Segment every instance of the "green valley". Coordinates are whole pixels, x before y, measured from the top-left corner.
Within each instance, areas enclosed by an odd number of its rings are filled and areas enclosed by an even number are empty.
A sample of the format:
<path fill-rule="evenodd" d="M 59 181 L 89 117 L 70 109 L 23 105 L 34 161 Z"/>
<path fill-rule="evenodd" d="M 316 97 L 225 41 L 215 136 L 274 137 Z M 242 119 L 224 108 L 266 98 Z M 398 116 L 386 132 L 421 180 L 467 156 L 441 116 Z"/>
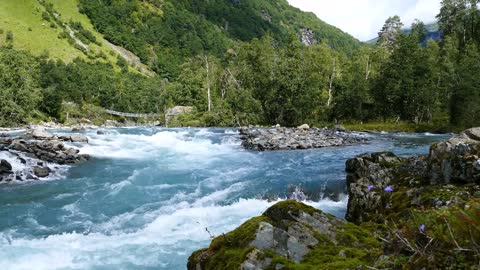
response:
<path fill-rule="evenodd" d="M 477 4 L 461 5 L 452 0 L 444 1 L 437 23 L 444 37 L 426 42 L 429 28 L 417 20 L 408 31 L 402 31 L 403 24 L 398 16 L 390 17 L 381 30 L 376 44 L 363 44 L 337 28 L 327 24 L 313 15 L 290 6 L 286 0 L 173 1 L 167 0 L 67 0 L 5 0 L 0 5 L 1 60 L 0 90 L 7 96 L 17 96 L 23 85 L 36 95 L 26 99 L 28 106 L 20 105 L 14 100 L 6 100 L 0 111 L 1 125 L 19 125 L 34 121 L 67 121 L 66 108 L 61 104 L 72 103 L 97 110 L 108 109 L 132 113 L 164 113 L 173 106 L 192 106 L 194 110 L 181 118 L 177 125 L 212 126 L 267 125 L 297 126 L 306 123 L 313 125 L 347 124 L 352 127 L 360 127 L 365 123 L 374 123 L 380 129 L 450 131 L 478 125 L 479 95 L 477 74 L 480 37 L 480 17 Z M 18 56 L 28 60 L 24 70 Z M 27 82 L 22 81 L 26 73 L 32 78 Z M 11 78 L 23 78 L 12 83 Z"/>

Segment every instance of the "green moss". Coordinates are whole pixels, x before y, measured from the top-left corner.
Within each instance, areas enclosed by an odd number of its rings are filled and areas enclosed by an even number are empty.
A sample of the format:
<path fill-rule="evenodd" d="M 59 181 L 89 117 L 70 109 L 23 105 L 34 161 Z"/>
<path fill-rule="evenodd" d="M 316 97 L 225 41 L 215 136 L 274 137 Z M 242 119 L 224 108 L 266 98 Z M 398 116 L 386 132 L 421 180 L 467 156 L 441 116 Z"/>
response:
<path fill-rule="evenodd" d="M 246 257 L 253 249 L 253 247 L 246 247 L 248 248 L 236 249 L 222 249 L 215 253 L 208 262 L 209 263 L 205 264 L 203 269 L 215 270 L 234 269 L 239 269 L 240 265 L 245 261 Z"/>
<path fill-rule="evenodd" d="M 319 212 L 319 210 L 296 201 L 291 200 L 287 200 L 278 203 L 268 209 L 263 215 L 264 216 L 269 218 L 273 225 L 284 229 L 288 228 L 290 222 L 297 221 L 291 215 L 296 215 L 301 211 L 312 215 Z M 328 215 L 331 219 L 334 216 Z"/>
<path fill-rule="evenodd" d="M 256 231 L 257 231 L 258 227 L 261 222 L 269 222 L 270 220 L 264 216 L 256 217 L 249 220 L 233 231 L 221 236 L 215 238 L 212 242 L 210 247 L 210 251 L 215 251 L 224 247 L 246 247 L 250 242 L 254 240 Z"/>
<path fill-rule="evenodd" d="M 377 229 L 371 224 L 367 224 L 365 228 L 364 227 L 355 225 L 351 223 L 347 223 L 337 227 L 337 239 L 340 245 L 344 245 L 346 246 L 351 245 L 359 247 L 363 247 L 367 249 L 370 248 L 379 248 L 381 245 L 377 238 L 373 236 L 373 233 Z M 375 230 L 371 231 L 374 227 Z"/>
<path fill-rule="evenodd" d="M 189 260 L 189 265 L 195 265 L 199 262 L 202 266 L 202 269 L 216 270 L 231 269 L 238 269 L 240 265 L 245 259 L 246 255 L 254 248 L 248 246 L 254 239 L 256 230 L 261 222 L 269 222 L 269 218 L 262 216 L 258 217 L 255 217 L 249 220 L 233 231 L 215 238 L 208 249 L 201 250 L 194 253 Z M 201 257 L 201 255 L 206 252 L 211 255 L 208 260 L 203 262 Z"/>

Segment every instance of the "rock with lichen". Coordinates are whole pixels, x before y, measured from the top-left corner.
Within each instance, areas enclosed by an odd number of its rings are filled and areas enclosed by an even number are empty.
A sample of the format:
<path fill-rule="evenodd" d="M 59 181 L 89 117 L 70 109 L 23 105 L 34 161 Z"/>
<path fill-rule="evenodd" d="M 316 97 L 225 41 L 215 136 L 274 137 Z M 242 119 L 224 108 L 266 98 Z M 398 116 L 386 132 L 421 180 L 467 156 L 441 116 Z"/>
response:
<path fill-rule="evenodd" d="M 374 237 L 372 233 L 361 227 L 295 201 L 285 201 L 276 204 L 267 210 L 262 216 L 251 219 L 232 232 L 218 237 L 213 240 L 210 247 L 193 253 L 189 259 L 188 270 L 243 269 L 291 269 L 296 266 L 301 266 L 305 269 L 317 269 L 318 265 L 322 265 L 326 269 L 353 269 L 361 265 L 373 265 L 374 260 L 381 252 L 381 243 Z"/>
<path fill-rule="evenodd" d="M 480 127 L 469 129 L 444 142 L 442 142 L 432 145 L 429 156 L 429 177 L 432 184 L 441 183 L 449 183 L 453 182 L 464 183 L 480 183 Z"/>

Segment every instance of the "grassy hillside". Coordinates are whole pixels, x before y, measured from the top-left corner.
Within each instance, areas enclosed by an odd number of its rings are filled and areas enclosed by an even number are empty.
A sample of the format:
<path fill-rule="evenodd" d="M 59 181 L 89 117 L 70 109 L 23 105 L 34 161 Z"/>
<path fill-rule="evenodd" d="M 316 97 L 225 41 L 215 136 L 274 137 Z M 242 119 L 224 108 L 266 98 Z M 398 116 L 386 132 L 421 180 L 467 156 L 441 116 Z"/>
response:
<path fill-rule="evenodd" d="M 219 0 L 203 1 L 181 0 L 131 0 L 127 1 L 53 0 L 1 0 L 0 5 L 0 42 L 4 42 L 6 34 L 12 32 L 14 39 L 13 48 L 27 51 L 37 56 L 47 53 L 51 59 L 60 59 L 68 63 L 77 57 L 87 60 L 116 63 L 118 53 L 129 60 L 130 64 L 145 73 L 151 74 L 146 66 L 142 66 L 141 61 L 163 77 L 174 78 L 179 74 L 181 65 L 187 57 L 205 53 L 221 56 L 238 41 L 249 41 L 270 33 L 280 44 L 285 43 L 293 36 L 300 37 L 304 29 L 312 29 L 315 41 L 325 43 L 337 50 L 350 53 L 360 46 L 359 42 L 351 36 L 332 26 L 325 23 L 310 13 L 305 13 L 291 6 L 284 0 Z M 140 57 L 139 59 L 121 48 L 128 49 Z M 104 37 L 113 43 L 122 47 L 117 47 L 105 41 Z"/>
<path fill-rule="evenodd" d="M 70 62 L 77 57 L 84 59 L 97 59 L 102 61 L 116 63 L 116 56 L 107 45 L 103 43 L 103 36 L 95 31 L 88 17 L 78 12 L 78 2 L 75 0 L 51 0 L 47 1 L 31 0 L 2 0 L 0 3 L 0 30 L 5 36 L 9 31 L 14 35 L 13 44 L 14 48 L 27 51 L 38 56 L 47 52 L 50 57 L 54 59 L 60 59 L 66 62 Z M 75 45 L 68 33 L 67 25 L 76 32 L 78 32 L 70 26 L 71 22 L 80 23 L 81 27 L 93 35 L 98 43 L 88 43 L 88 52 Z M 46 3 L 52 3 L 51 9 L 46 7 Z M 78 33 L 75 33 L 75 39 L 78 39 Z M 3 38 L 0 39 L 3 43 Z"/>
<path fill-rule="evenodd" d="M 216 0 L 204 1 L 182 0 L 144 0 L 114 1 L 100 0 L 96 1 L 80 0 L 81 12 L 87 14 L 98 31 L 104 34 L 109 41 L 128 49 L 139 55 L 142 60 L 163 77 L 174 78 L 180 74 L 179 66 L 189 57 L 201 54 L 210 54 L 221 56 L 238 41 L 250 41 L 255 38 L 261 38 L 269 32 L 280 45 L 287 43 L 292 37 L 300 39 L 303 31 L 308 29 L 312 31 L 312 36 L 318 43 L 322 42 L 339 51 L 350 53 L 360 47 L 360 42 L 351 36 L 332 26 L 325 23 L 310 13 L 303 12 L 296 8 L 292 7 L 284 0 Z"/>

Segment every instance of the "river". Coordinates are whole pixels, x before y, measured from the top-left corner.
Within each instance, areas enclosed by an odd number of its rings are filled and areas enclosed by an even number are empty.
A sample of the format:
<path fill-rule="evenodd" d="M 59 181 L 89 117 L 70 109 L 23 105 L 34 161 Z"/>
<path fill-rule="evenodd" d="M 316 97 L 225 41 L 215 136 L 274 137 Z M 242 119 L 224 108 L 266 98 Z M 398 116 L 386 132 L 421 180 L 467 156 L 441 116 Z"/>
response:
<path fill-rule="evenodd" d="M 185 270 L 188 257 L 192 251 L 208 246 L 212 236 L 232 230 L 251 217 L 259 215 L 277 201 L 289 198 L 298 200 L 340 217 L 344 216 L 347 203 L 344 168 L 346 159 L 365 152 L 390 151 L 400 155 L 427 154 L 430 143 L 447 139 L 447 135 L 397 133 L 361 134 L 369 139 L 369 143 L 343 147 L 293 151 L 253 152 L 242 149 L 237 131 L 233 129 L 167 129 L 147 127 L 107 129 L 107 135 L 97 135 L 95 130 L 85 132 L 90 140 L 89 144 L 77 144 L 81 152 L 94 156 L 89 162 L 65 167 L 46 181 L 0 184 L 0 269 L 10 270 L 77 269 L 152 269 Z"/>

